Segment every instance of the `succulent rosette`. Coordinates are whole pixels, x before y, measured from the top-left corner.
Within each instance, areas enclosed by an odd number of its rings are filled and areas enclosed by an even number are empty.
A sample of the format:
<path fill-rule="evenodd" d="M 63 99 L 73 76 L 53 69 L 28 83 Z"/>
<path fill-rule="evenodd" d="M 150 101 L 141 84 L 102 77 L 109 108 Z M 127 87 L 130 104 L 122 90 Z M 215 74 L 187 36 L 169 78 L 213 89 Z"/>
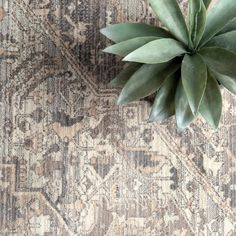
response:
<path fill-rule="evenodd" d="M 200 114 L 212 127 L 217 128 L 220 122 L 222 111 L 222 97 L 220 87 L 221 85 L 225 87 L 231 92 L 236 94 L 236 0 L 219 0 L 212 4 L 213 6 L 208 10 L 211 0 L 189 0 L 188 6 L 189 12 L 186 21 L 176 0 L 149 0 L 151 6 L 158 18 L 163 24 L 163 28 L 142 23 L 125 23 L 113 25 L 101 30 L 101 33 L 114 42 L 115 44 L 106 48 L 103 52 L 114 54 L 123 58 L 123 61 L 130 62 L 117 77 L 111 81 L 111 84 L 123 88 L 118 99 L 118 104 L 121 105 L 136 101 L 149 96 L 155 94 L 155 98 L 150 115 L 150 121 L 161 121 L 175 115 L 178 129 L 182 130 L 188 127 Z"/>

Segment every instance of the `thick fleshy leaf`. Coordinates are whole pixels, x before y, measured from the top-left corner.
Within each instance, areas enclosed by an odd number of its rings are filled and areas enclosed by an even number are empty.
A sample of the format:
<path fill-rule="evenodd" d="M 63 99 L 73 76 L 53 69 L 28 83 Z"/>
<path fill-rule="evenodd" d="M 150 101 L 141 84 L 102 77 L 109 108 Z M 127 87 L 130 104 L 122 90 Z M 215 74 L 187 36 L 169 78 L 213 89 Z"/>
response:
<path fill-rule="evenodd" d="M 205 5 L 206 9 L 208 8 L 211 2 L 211 0 L 203 0 L 203 1 Z"/>
<path fill-rule="evenodd" d="M 231 77 L 236 78 L 236 54 L 221 48 L 217 48 L 214 47 L 210 48 L 205 48 L 199 51 L 200 55 L 201 55 L 208 66 L 208 67 L 214 71 L 218 72 L 218 73 L 226 75 Z"/>
<path fill-rule="evenodd" d="M 235 0 L 218 0 L 214 5 L 212 9 L 209 12 L 207 16 L 206 27 L 203 37 L 201 41 L 201 45 L 205 44 L 207 42 L 215 35 L 224 28 L 224 26 L 236 17 L 236 4 Z"/>
<path fill-rule="evenodd" d="M 108 47 L 104 50 L 103 50 L 104 52 L 114 54 L 119 56 L 124 57 L 130 53 L 141 47 L 150 42 L 158 39 L 159 38 L 155 37 L 149 36 L 151 37 L 141 37 L 135 38 L 118 43 L 114 45 Z"/>
<path fill-rule="evenodd" d="M 181 79 L 180 81 L 177 88 L 175 98 L 176 119 L 177 123 L 178 131 L 181 131 L 186 128 L 194 121 L 195 117 L 192 112 L 188 102 L 187 96 L 184 90 Z"/>
<path fill-rule="evenodd" d="M 222 112 L 222 98 L 219 86 L 217 81 L 212 77 L 210 73 L 208 73 L 208 76 L 206 89 L 199 109 L 200 113 L 209 124 L 215 128 L 217 128 L 219 125 L 220 120 Z"/>
<path fill-rule="evenodd" d="M 220 74 L 214 71 L 213 73 L 213 71 L 211 72 L 213 77 L 217 80 L 226 88 L 231 92 L 236 95 L 236 78 L 234 78 Z"/>
<path fill-rule="evenodd" d="M 130 78 L 142 65 L 143 64 L 136 63 L 132 63 L 129 65 L 118 74 L 110 83 L 112 86 L 124 87 L 124 86 Z"/>
<path fill-rule="evenodd" d="M 111 40 L 117 43 L 138 37 L 144 37 L 151 36 L 163 38 L 161 37 L 167 37 L 167 38 L 171 37 L 171 34 L 165 30 L 161 28 L 149 25 L 142 23 L 120 23 L 122 24 L 117 24 L 109 26 L 108 27 L 101 30 L 101 33 Z"/>
<path fill-rule="evenodd" d="M 157 15 L 161 21 L 169 30 L 174 36 L 182 42 L 188 45 L 188 32 L 186 24 L 182 13 L 176 0 L 149 0 L 150 3 L 154 11 Z"/>
<path fill-rule="evenodd" d="M 233 31 L 235 31 L 236 29 L 236 18 L 235 18 L 227 24 L 218 34 L 218 35 L 226 33 Z"/>
<path fill-rule="evenodd" d="M 151 64 L 161 63 L 166 62 L 186 52 L 186 51 L 183 45 L 179 42 L 173 39 L 160 39 L 153 41 L 143 46 L 129 54 L 124 58 L 124 61 L 129 61 L 142 63 Z"/>
<path fill-rule="evenodd" d="M 180 65 L 177 63 L 169 62 L 167 63 L 166 63 L 151 65 L 150 64 L 144 65 L 135 73 L 134 74 L 125 85 L 119 97 L 118 101 L 118 105 L 122 105 L 130 102 L 135 101 L 148 96 L 152 94 L 158 90 L 162 84 L 164 80 L 172 74 L 178 69 Z"/>
<path fill-rule="evenodd" d="M 175 73 L 168 78 L 164 81 L 161 87 L 157 92 L 157 94 L 154 102 L 150 116 L 150 121 L 161 121 L 174 115 L 175 113 L 175 94 L 177 86 L 179 79 L 176 75 Z"/>
<path fill-rule="evenodd" d="M 190 0 L 189 3 L 189 25 L 190 35 L 191 41 L 195 47 L 198 46 L 199 43 L 203 35 L 205 29 L 206 17 L 206 8 L 202 0 Z"/>
<path fill-rule="evenodd" d="M 196 115 L 198 111 L 203 96 L 205 91 L 207 80 L 207 68 L 204 62 L 201 57 L 197 54 L 196 54 L 192 56 L 186 54 L 182 63 L 182 80 L 183 86 L 187 96 L 192 112 Z"/>
<path fill-rule="evenodd" d="M 217 47 L 226 49 L 236 54 L 236 30 L 223 34 L 219 35 L 210 40 L 205 46 L 206 47 Z"/>

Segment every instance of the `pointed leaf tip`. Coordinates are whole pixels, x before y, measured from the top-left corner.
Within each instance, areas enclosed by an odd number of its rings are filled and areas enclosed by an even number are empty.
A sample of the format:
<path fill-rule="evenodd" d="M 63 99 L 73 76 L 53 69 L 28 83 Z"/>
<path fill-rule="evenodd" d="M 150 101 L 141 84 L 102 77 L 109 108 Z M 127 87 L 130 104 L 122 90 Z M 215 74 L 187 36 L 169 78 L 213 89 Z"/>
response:
<path fill-rule="evenodd" d="M 119 97 L 117 101 L 117 105 L 122 106 L 120 105 L 124 105 L 127 104 L 123 101 L 124 100 Z"/>
<path fill-rule="evenodd" d="M 120 72 L 109 84 L 113 86 L 124 87 L 124 86 L 135 72 L 142 66 L 142 64 L 136 63 L 131 63 Z"/>

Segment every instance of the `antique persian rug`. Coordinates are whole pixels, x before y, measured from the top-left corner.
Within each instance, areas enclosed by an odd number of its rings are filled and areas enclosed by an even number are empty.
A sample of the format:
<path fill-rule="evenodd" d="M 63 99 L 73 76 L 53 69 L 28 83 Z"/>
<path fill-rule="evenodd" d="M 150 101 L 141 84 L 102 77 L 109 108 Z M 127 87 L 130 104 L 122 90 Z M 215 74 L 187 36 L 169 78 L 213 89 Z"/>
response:
<path fill-rule="evenodd" d="M 177 134 L 174 118 L 162 123 L 147 123 L 148 113 L 150 109 L 149 100 L 120 107 L 116 105 L 118 90 L 108 85 L 109 81 L 120 71 L 123 65 L 114 56 L 106 55 L 100 51 L 110 43 L 100 35 L 99 30 L 108 25 L 120 22 L 146 22 L 158 25 L 146 0 L 0 0 L 0 236 L 6 236 L 69 236 L 77 235 L 102 236 L 231 236 L 236 235 L 236 99 L 229 93 L 224 91 L 224 110 L 220 128 L 214 131 L 200 119 L 182 134 Z M 186 10 L 186 1 L 180 1 L 182 8 Z"/>

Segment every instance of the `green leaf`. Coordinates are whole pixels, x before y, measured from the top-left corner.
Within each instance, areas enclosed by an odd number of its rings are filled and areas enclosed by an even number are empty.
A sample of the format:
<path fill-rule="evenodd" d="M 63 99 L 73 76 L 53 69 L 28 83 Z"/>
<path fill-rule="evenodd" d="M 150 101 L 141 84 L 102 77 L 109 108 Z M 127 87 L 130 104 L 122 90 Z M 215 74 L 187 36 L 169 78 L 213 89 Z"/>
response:
<path fill-rule="evenodd" d="M 135 38 L 121 42 L 119 43 L 106 48 L 104 51 L 104 52 L 114 54 L 119 56 L 124 57 L 130 53 L 141 47 L 146 44 L 150 42 L 159 39 L 156 37 L 152 37 L 153 36 L 149 37 L 141 37 Z"/>
<path fill-rule="evenodd" d="M 216 129 L 219 125 L 220 120 L 222 112 L 222 98 L 219 86 L 217 81 L 212 77 L 210 73 L 208 73 L 208 76 L 206 90 L 205 92 L 199 109 L 200 113 L 208 123 Z"/>
<path fill-rule="evenodd" d="M 165 79 L 172 74 L 178 69 L 180 65 L 178 63 L 168 62 L 169 63 L 165 63 L 152 65 L 147 64 L 142 66 L 129 80 L 125 85 L 119 97 L 118 101 L 118 105 L 122 105 L 130 102 L 135 101 L 148 96 L 152 94 L 158 90 L 162 84 Z"/>
<path fill-rule="evenodd" d="M 206 28 L 203 37 L 201 41 L 201 45 L 205 44 L 207 42 L 215 35 L 224 28 L 224 26 L 236 17 L 236 5 L 235 0 L 219 0 L 210 11 L 207 17 L 206 26 Z"/>
<path fill-rule="evenodd" d="M 199 43 L 203 35 L 205 29 L 206 17 L 206 8 L 202 0 L 190 0 L 189 5 L 189 23 L 190 35 L 191 41 L 195 47 L 198 46 Z"/>
<path fill-rule="evenodd" d="M 208 8 L 211 2 L 211 0 L 203 0 L 203 1 L 205 5 L 206 9 Z"/>
<path fill-rule="evenodd" d="M 219 35 L 210 40 L 205 46 L 206 47 L 216 47 L 223 48 L 232 52 L 236 54 L 236 31 L 232 31 L 224 34 Z"/>
<path fill-rule="evenodd" d="M 186 54 L 182 63 L 182 80 L 183 86 L 187 96 L 192 112 L 196 115 L 198 111 L 203 96 L 205 91 L 207 79 L 207 68 L 204 62 L 201 57 L 197 54 L 196 54 L 192 56 Z"/>
<path fill-rule="evenodd" d="M 169 30 L 174 36 L 182 42 L 188 45 L 188 32 L 186 24 L 182 13 L 176 0 L 149 0 L 150 3 L 154 11 L 157 15 L 161 21 Z"/>
<path fill-rule="evenodd" d="M 236 80 L 235 78 L 231 78 L 231 77 L 220 74 L 214 71 L 213 73 L 213 71 L 211 72 L 213 77 L 217 80 L 225 87 L 231 92 L 236 95 Z"/>
<path fill-rule="evenodd" d="M 177 88 L 175 98 L 176 119 L 177 123 L 178 131 L 181 131 L 188 127 L 193 121 L 195 118 L 195 117 L 192 112 L 188 102 L 187 96 L 184 90 L 181 79 L 180 81 Z"/>
<path fill-rule="evenodd" d="M 157 92 L 156 98 L 155 99 L 150 116 L 150 121 L 161 121 L 174 115 L 175 113 L 175 94 L 177 86 L 179 79 L 175 77 L 177 75 L 173 74 L 164 81 L 162 86 L 161 87 Z"/>
<path fill-rule="evenodd" d="M 211 48 L 205 48 L 200 50 L 199 52 L 210 69 L 219 73 L 222 74 L 235 78 L 236 78 L 236 54 L 233 53 L 221 48 L 217 48 L 213 47 Z"/>
<path fill-rule="evenodd" d="M 233 31 L 235 31 L 236 29 L 236 18 L 235 18 L 227 24 L 218 34 L 218 35 L 226 33 Z"/>
<path fill-rule="evenodd" d="M 186 52 L 186 51 L 183 45 L 177 41 L 173 39 L 160 39 L 153 41 L 143 46 L 129 54 L 124 58 L 124 61 L 130 61 L 144 63 L 149 64 L 153 64 L 166 62 Z"/>
<path fill-rule="evenodd" d="M 110 83 L 112 86 L 123 87 L 124 87 L 124 86 L 130 78 L 142 65 L 143 64 L 136 63 L 132 63 L 129 65 L 118 74 Z"/>
<path fill-rule="evenodd" d="M 108 27 L 101 30 L 100 32 L 108 38 L 113 41 L 117 43 L 138 37 L 144 37 L 151 36 L 163 38 L 161 37 L 168 37 L 166 38 L 172 37 L 169 32 L 161 28 L 141 23 L 120 23 L 122 24 L 117 24 L 109 26 Z"/>

